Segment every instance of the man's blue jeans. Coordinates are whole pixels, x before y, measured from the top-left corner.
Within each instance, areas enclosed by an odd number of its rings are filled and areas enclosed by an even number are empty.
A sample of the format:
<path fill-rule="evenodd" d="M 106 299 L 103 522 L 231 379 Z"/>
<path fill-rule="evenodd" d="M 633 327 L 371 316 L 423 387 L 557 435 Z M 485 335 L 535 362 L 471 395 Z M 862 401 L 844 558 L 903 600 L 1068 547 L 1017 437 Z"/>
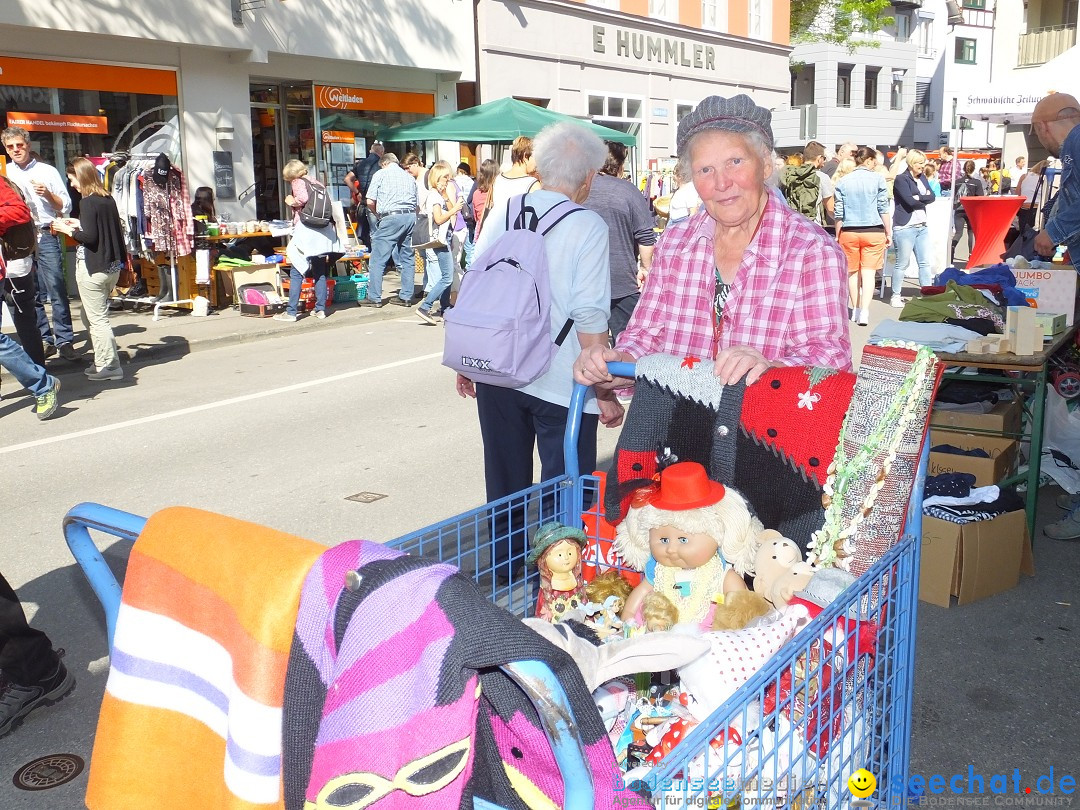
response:
<path fill-rule="evenodd" d="M 401 275 L 401 289 L 398 297 L 409 303 L 413 295 L 415 276 L 415 262 L 412 244 L 412 232 L 416 216 L 412 213 L 388 214 L 380 218 L 378 225 L 372 235 L 372 250 L 369 262 L 369 279 L 367 299 L 376 302 L 381 301 L 383 276 L 387 265 L 392 258 Z"/>
<path fill-rule="evenodd" d="M 36 397 L 47 393 L 53 385 L 53 379 L 49 376 L 44 368 L 33 362 L 20 345 L 5 334 L 0 333 L 0 365 L 9 371 L 21 385 Z"/>
<path fill-rule="evenodd" d="M 453 266 L 452 255 L 449 247 L 444 247 L 431 250 L 435 255 L 439 265 L 441 276 L 433 285 L 424 300 L 420 305 L 420 309 L 428 313 L 436 301 L 449 291 L 453 281 Z M 449 299 L 448 293 L 442 304 L 445 309 L 448 305 Z"/>
<path fill-rule="evenodd" d="M 892 295 L 899 296 L 903 286 L 904 272 L 909 264 L 913 251 L 918 266 L 919 282 L 920 286 L 929 286 L 932 282 L 932 274 L 930 264 L 931 241 L 928 228 L 925 224 L 905 227 L 894 227 L 893 232 L 893 240 L 895 248 L 895 259 L 892 270 Z"/>
<path fill-rule="evenodd" d="M 327 292 L 327 256 L 322 256 L 310 256 L 308 275 L 314 279 L 316 302 L 315 312 L 325 312 Z M 294 317 L 298 315 L 299 302 L 305 275 L 300 273 L 296 268 L 292 266 L 290 273 L 289 296 L 286 313 Z"/>
<path fill-rule="evenodd" d="M 37 323 L 43 342 L 58 346 L 72 343 L 74 338 L 69 301 L 64 272 L 62 252 L 59 237 L 54 234 L 45 232 L 40 235 L 37 249 L 36 266 L 37 300 L 36 305 Z M 52 323 L 51 328 L 44 306 L 47 300 L 52 302 Z"/>

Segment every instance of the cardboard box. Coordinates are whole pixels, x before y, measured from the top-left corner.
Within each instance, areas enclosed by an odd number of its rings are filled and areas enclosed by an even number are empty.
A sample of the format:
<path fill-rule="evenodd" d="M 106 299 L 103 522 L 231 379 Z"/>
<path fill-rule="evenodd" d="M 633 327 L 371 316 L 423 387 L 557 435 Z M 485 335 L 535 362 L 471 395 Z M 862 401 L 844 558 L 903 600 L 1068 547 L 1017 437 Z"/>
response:
<path fill-rule="evenodd" d="M 1021 571 L 1034 576 L 1034 570 L 1024 510 L 1002 514 L 991 520 L 959 524 L 927 516 L 923 517 L 919 596 L 920 600 L 946 608 L 950 607 L 952 595 L 960 606 L 1001 592 L 1016 586 Z"/>
<path fill-rule="evenodd" d="M 965 472 L 975 475 L 977 486 L 993 485 L 1005 478 L 1012 470 L 1018 454 L 1018 442 L 1013 439 L 992 436 L 961 433 L 937 428 L 930 431 L 931 450 L 929 458 L 929 476 L 949 472 Z M 990 454 L 989 458 L 948 453 L 933 452 L 934 446 L 947 444 L 963 449 L 982 448 Z"/>
<path fill-rule="evenodd" d="M 938 427 L 943 429 L 967 431 L 975 430 L 996 432 L 1010 434 L 1019 434 L 1021 429 L 1022 408 L 1018 400 L 999 401 L 988 413 L 977 413 L 935 408 L 931 411 L 930 423 L 932 427 Z"/>
<path fill-rule="evenodd" d="M 1065 330 L 1066 326 L 1066 316 L 1060 313 L 1044 312 L 1036 311 L 1036 322 L 1042 326 L 1044 336 L 1053 336 L 1059 334 Z"/>
<path fill-rule="evenodd" d="M 1075 315 L 1077 288 L 1077 272 L 1071 268 L 1065 269 L 1014 269 L 1017 287 L 1027 298 L 1032 299 L 1039 311 L 1064 314 L 1066 318 L 1066 325 L 1072 325 Z"/>

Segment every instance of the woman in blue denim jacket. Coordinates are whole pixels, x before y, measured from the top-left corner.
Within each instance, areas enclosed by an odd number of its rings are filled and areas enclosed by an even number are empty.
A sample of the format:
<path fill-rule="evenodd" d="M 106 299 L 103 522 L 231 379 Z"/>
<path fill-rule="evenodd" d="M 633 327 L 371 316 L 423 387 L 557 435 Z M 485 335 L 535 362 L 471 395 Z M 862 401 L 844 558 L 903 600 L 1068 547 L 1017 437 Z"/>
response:
<path fill-rule="evenodd" d="M 895 261 L 892 270 L 892 288 L 891 305 L 898 308 L 904 306 L 900 293 L 903 285 L 904 271 L 910 262 L 913 251 L 917 262 L 920 286 L 929 286 L 932 281 L 930 262 L 931 245 L 926 209 L 936 198 L 923 174 L 927 158 L 923 152 L 912 149 L 907 154 L 907 170 L 897 175 L 894 182 L 894 235 L 896 244 Z"/>
<path fill-rule="evenodd" d="M 876 152 L 863 146 L 855 153 L 856 169 L 836 182 L 834 195 L 835 232 L 848 261 L 849 306 L 851 310 L 851 319 L 861 325 L 868 325 L 869 304 L 873 297 L 876 273 L 884 267 L 885 251 L 891 240 L 891 225 L 889 192 L 884 177 L 876 171 Z"/>

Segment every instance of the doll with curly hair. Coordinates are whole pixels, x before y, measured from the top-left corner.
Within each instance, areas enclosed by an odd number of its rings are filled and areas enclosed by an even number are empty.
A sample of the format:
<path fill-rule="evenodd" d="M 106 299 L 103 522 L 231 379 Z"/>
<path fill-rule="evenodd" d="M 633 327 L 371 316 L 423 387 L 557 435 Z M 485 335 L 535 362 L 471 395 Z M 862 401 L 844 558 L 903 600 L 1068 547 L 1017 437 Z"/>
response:
<path fill-rule="evenodd" d="M 526 560 L 528 565 L 537 567 L 540 575 L 540 590 L 536 611 L 536 617 L 557 623 L 568 612 L 583 607 L 588 600 L 582 576 L 582 552 L 588 539 L 582 530 L 554 522 L 541 525 L 534 535 L 531 548 Z"/>
<path fill-rule="evenodd" d="M 643 571 L 644 578 L 627 599 L 622 616 L 624 620 L 635 618 L 646 596 L 654 593 L 668 600 L 674 607 L 680 624 L 693 624 L 709 630 L 709 617 L 716 595 L 746 589 L 742 575 L 752 572 L 762 526 L 740 493 L 708 479 L 705 467 L 695 462 L 678 462 L 662 470 L 659 483 L 636 497 L 626 517 L 616 529 L 615 549 L 631 567 Z"/>

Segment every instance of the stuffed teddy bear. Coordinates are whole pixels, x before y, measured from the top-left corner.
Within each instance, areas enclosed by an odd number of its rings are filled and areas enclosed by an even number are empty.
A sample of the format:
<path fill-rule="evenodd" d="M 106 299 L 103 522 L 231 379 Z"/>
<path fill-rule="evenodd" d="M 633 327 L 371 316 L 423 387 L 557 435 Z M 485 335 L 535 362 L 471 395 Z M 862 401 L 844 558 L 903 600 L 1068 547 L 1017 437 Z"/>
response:
<path fill-rule="evenodd" d="M 760 545 L 757 550 L 754 566 L 753 590 L 761 595 L 775 607 L 781 610 L 788 604 L 799 590 L 803 589 L 817 570 L 815 566 L 804 561 L 799 547 L 791 540 L 784 537 L 774 530 L 763 530 L 759 536 Z"/>
<path fill-rule="evenodd" d="M 677 611 L 678 623 L 709 627 L 708 616 L 716 595 L 747 589 L 741 575 L 752 571 L 762 527 L 740 493 L 708 479 L 704 466 L 696 462 L 676 462 L 660 472 L 659 484 L 637 490 L 626 517 L 616 529 L 615 549 L 630 567 L 643 571 L 644 578 L 627 599 L 622 615 L 624 621 L 635 620 L 647 595 L 655 593 L 669 601 Z"/>
<path fill-rule="evenodd" d="M 723 601 L 718 603 L 713 618 L 712 629 L 730 631 L 743 629 L 754 619 L 766 615 L 773 609 L 773 605 L 764 597 L 753 591 L 735 591 L 724 595 Z"/>

